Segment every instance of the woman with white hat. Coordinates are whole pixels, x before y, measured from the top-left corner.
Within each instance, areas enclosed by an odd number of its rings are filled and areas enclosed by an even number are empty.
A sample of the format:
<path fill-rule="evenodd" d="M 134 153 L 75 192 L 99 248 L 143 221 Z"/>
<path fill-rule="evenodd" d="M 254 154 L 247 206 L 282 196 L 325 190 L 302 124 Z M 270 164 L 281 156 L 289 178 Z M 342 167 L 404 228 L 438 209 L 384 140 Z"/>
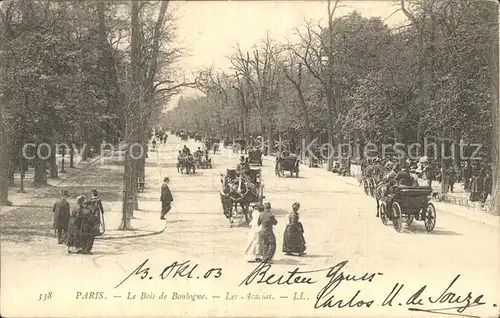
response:
<path fill-rule="evenodd" d="M 248 234 L 248 243 L 245 252 L 248 257 L 248 262 L 253 262 L 255 261 L 260 262 L 262 257 L 261 252 L 261 241 L 259 233 L 261 229 L 261 226 L 259 226 L 258 221 L 260 214 L 265 210 L 260 206 L 258 210 L 254 204 L 251 208 L 252 209 L 251 213 L 252 219 L 250 225 L 250 230 Z"/>

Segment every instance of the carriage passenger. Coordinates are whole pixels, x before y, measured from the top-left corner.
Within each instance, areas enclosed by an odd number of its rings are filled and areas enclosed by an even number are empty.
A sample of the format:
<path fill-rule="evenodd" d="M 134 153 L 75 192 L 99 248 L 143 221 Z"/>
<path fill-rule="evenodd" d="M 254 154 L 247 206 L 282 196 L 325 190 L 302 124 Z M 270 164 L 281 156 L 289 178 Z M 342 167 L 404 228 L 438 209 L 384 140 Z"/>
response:
<path fill-rule="evenodd" d="M 201 158 L 203 156 L 203 152 L 199 146 L 198 148 L 194 154 L 195 157 Z"/>
<path fill-rule="evenodd" d="M 410 174 L 407 164 L 404 164 L 402 169 L 398 172 L 397 173 L 395 180 L 401 185 L 406 186 L 413 186 L 415 182 L 413 181 L 415 181 Z"/>

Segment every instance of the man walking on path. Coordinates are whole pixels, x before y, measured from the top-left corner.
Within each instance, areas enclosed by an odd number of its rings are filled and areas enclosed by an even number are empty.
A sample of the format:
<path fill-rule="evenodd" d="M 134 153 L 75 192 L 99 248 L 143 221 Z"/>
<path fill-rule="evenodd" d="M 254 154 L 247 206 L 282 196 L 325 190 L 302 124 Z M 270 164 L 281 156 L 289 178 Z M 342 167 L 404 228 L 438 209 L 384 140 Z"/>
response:
<path fill-rule="evenodd" d="M 64 244 L 66 240 L 68 225 L 70 214 L 70 206 L 67 200 L 68 194 L 67 190 L 63 190 L 62 194 L 60 199 L 54 203 L 53 209 L 54 217 L 54 228 L 57 233 L 58 244 Z"/>
<path fill-rule="evenodd" d="M 165 215 L 170 211 L 171 207 L 171 202 L 173 202 L 173 198 L 170 190 L 168 186 L 169 181 L 170 181 L 168 177 L 166 177 L 165 176 L 163 185 L 161 187 L 161 203 L 162 201 L 161 215 L 160 219 L 164 220 L 165 219 Z"/>

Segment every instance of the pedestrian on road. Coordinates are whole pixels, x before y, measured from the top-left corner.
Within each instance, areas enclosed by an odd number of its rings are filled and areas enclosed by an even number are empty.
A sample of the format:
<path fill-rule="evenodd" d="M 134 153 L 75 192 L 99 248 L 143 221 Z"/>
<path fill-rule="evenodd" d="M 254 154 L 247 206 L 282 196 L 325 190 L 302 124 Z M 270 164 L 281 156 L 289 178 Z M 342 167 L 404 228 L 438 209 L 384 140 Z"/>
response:
<path fill-rule="evenodd" d="M 448 186 L 451 193 L 453 193 L 454 184 L 456 181 L 456 174 L 454 169 L 451 165 L 447 172 L 448 180 Z"/>
<path fill-rule="evenodd" d="M 481 191 L 480 187 L 479 176 L 479 172 L 474 168 L 472 173 L 472 177 L 470 183 L 470 191 L 471 193 L 469 199 L 471 202 L 475 202 L 480 200 Z"/>
<path fill-rule="evenodd" d="M 467 191 L 469 191 L 471 186 L 472 168 L 472 164 L 471 166 L 470 161 L 467 161 L 466 164 L 463 169 L 464 186 L 464 190 Z"/>
<path fill-rule="evenodd" d="M 55 202 L 53 207 L 54 219 L 53 227 L 57 234 L 58 244 L 65 244 L 67 237 L 68 224 L 70 216 L 70 206 L 67 200 L 68 196 L 68 191 L 63 189 L 61 197 L 58 201 Z"/>
<path fill-rule="evenodd" d="M 165 217 L 167 213 L 171 210 L 171 204 L 173 201 L 173 197 L 170 190 L 168 185 L 170 181 L 170 180 L 167 176 L 166 178 L 165 176 L 163 185 L 161 187 L 161 200 L 162 204 L 161 211 L 161 215 L 160 219 L 165 220 Z"/>
<path fill-rule="evenodd" d="M 81 247 L 81 243 L 80 234 L 82 222 L 84 203 L 85 201 L 85 197 L 86 196 L 82 195 L 77 198 L 77 207 L 71 211 L 68 226 L 68 237 L 67 239 L 68 253 L 75 253 L 82 250 Z"/>
<path fill-rule="evenodd" d="M 86 208 L 85 212 L 86 211 L 90 210 L 90 213 L 84 213 L 84 217 L 82 221 L 82 254 L 91 254 L 95 237 L 102 234 L 100 226 L 103 218 L 103 212 L 104 214 L 102 203 L 100 198 L 99 198 L 97 190 L 93 189 L 92 192 L 92 198 L 84 204 Z"/>
<path fill-rule="evenodd" d="M 262 226 L 261 230 L 259 231 L 259 235 L 261 239 L 262 247 L 261 251 L 262 257 L 263 262 L 271 263 L 273 258 L 276 251 L 276 239 L 275 235 L 273 231 L 273 226 L 277 225 L 277 221 L 274 216 L 271 212 L 271 205 L 269 202 L 264 205 L 264 211 L 259 217 L 258 222 L 258 226 Z"/>
<path fill-rule="evenodd" d="M 298 211 L 300 208 L 300 203 L 296 202 L 292 206 L 292 211 L 289 215 L 289 223 L 286 227 L 284 235 L 283 243 L 283 247 L 282 251 L 287 255 L 297 254 L 301 256 L 305 254 L 306 247 L 306 243 L 303 234 L 304 232 L 302 224 L 299 220 L 299 215 Z"/>
<path fill-rule="evenodd" d="M 265 209 L 260 205 L 258 210 L 254 205 L 251 212 L 252 219 L 250 225 L 250 230 L 248 234 L 248 244 L 245 252 L 248 257 L 248 262 L 252 262 L 256 261 L 259 262 L 262 260 L 261 249 L 261 241 L 259 233 L 262 227 L 258 225 L 258 221 L 261 214 Z"/>
<path fill-rule="evenodd" d="M 482 203 L 485 203 L 489 194 L 490 196 L 492 193 L 492 175 L 490 170 L 489 169 L 486 176 L 484 179 L 484 183 L 482 199 Z"/>

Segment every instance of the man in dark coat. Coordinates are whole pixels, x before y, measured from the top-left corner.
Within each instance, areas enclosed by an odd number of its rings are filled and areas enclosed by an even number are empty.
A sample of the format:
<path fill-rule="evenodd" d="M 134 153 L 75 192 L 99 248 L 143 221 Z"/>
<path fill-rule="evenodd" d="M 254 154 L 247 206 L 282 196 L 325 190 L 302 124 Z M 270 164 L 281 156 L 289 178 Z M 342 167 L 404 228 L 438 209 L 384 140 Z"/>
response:
<path fill-rule="evenodd" d="M 472 166 L 469 161 L 467 161 L 465 166 L 463 169 L 464 184 L 464 188 L 467 192 L 470 188 L 470 184 L 472 175 Z"/>
<path fill-rule="evenodd" d="M 271 263 L 273 257 L 276 251 L 276 239 L 275 235 L 273 231 L 273 226 L 277 225 L 277 221 L 274 216 L 271 212 L 271 204 L 266 202 L 265 206 L 265 210 L 259 217 L 257 224 L 263 228 L 259 231 L 259 236 L 261 240 L 262 255 L 262 261 L 264 262 Z"/>
<path fill-rule="evenodd" d="M 489 194 L 490 196 L 492 193 L 492 174 L 490 170 L 488 170 L 488 171 L 485 178 L 484 179 L 483 193 L 482 198 L 482 203 L 485 203 Z"/>
<path fill-rule="evenodd" d="M 54 218 L 54 222 L 53 226 L 57 234 L 58 244 L 64 244 L 66 240 L 68 225 L 70 214 L 70 206 L 67 200 L 68 194 L 67 190 L 63 190 L 62 194 L 60 199 L 54 203 L 53 208 Z"/>
<path fill-rule="evenodd" d="M 454 169 L 451 165 L 450 167 L 447 171 L 447 178 L 449 190 L 453 193 L 454 184 L 456 181 L 456 174 Z"/>
<path fill-rule="evenodd" d="M 408 169 L 408 165 L 406 163 L 402 166 L 404 167 L 398 172 L 397 171 L 396 178 L 395 176 L 397 182 L 401 185 L 406 186 L 413 186 L 414 182 L 414 179 L 412 178 Z"/>
<path fill-rule="evenodd" d="M 173 202 L 173 197 L 170 190 L 168 185 L 169 181 L 170 181 L 168 177 L 166 177 L 165 176 L 163 185 L 161 187 L 161 203 L 162 201 L 161 215 L 160 219 L 164 220 L 165 219 L 165 215 L 171 210 L 171 202 Z"/>

